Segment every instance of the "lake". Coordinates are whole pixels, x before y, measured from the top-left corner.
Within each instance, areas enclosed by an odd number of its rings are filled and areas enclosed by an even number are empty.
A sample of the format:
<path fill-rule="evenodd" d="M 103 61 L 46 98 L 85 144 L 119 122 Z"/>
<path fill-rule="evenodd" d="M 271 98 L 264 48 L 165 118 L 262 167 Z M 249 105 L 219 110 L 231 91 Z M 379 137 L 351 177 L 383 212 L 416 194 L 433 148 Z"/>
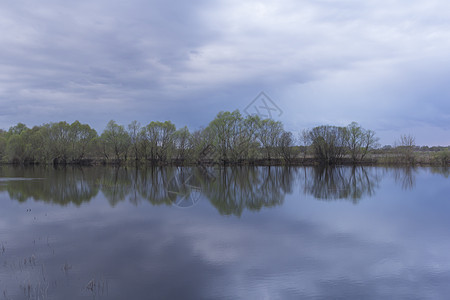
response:
<path fill-rule="evenodd" d="M 443 168 L 338 167 L 334 168 L 232 167 L 149 168 L 145 169 L 102 167 L 74 168 L 33 167 L 23 168 L 2 166 L 0 172 L 0 299 L 367 299 L 441 299 L 450 296 L 450 170 Z"/>

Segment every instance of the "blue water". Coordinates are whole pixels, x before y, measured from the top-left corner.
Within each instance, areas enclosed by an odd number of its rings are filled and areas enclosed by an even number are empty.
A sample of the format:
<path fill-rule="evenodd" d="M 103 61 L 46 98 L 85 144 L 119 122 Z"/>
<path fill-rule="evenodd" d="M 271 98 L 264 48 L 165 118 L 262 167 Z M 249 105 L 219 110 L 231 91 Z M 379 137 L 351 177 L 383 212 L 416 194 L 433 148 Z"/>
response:
<path fill-rule="evenodd" d="M 167 168 L 145 169 L 96 167 L 88 168 L 22 168 L 2 167 L 0 174 L 0 299 L 446 299 L 450 293 L 450 182 L 448 169 L 419 168 L 341 167 L 332 169 L 267 167 L 249 168 Z"/>

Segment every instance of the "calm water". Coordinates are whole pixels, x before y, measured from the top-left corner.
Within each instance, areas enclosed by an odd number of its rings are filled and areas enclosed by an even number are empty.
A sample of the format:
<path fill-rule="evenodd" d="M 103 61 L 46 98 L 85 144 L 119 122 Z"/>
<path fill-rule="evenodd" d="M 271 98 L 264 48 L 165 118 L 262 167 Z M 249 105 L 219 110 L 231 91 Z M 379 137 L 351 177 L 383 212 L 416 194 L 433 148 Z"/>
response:
<path fill-rule="evenodd" d="M 444 299 L 450 296 L 450 171 L 446 169 L 420 168 L 358 168 L 344 167 L 332 169 L 264 167 L 254 168 L 163 168 L 142 170 L 104 167 L 55 169 L 51 168 L 22 168 L 2 167 L 0 173 L 0 299 L 331 299 Z"/>

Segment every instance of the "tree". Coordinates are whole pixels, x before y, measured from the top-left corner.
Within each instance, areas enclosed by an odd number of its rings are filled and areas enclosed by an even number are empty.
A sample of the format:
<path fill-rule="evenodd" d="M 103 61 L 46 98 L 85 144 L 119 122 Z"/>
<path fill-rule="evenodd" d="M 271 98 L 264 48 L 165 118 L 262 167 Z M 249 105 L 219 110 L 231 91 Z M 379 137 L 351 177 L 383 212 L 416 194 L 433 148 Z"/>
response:
<path fill-rule="evenodd" d="M 263 119 L 260 123 L 258 130 L 257 136 L 263 148 L 266 155 L 266 158 L 270 161 L 273 157 L 275 153 L 276 149 L 279 144 L 280 139 L 283 132 L 283 127 L 281 122 L 270 119 Z"/>
<path fill-rule="evenodd" d="M 311 138 L 309 133 L 310 133 L 307 129 L 303 129 L 301 133 L 299 134 L 299 138 L 302 143 L 303 161 L 304 159 L 305 161 L 308 150 L 311 144 Z"/>
<path fill-rule="evenodd" d="M 186 126 L 174 132 L 173 136 L 175 147 L 176 153 L 176 157 L 178 160 L 185 161 L 187 157 L 189 148 L 190 148 L 190 134 L 188 129 Z"/>
<path fill-rule="evenodd" d="M 240 142 L 241 125 L 242 121 L 242 117 L 239 111 L 236 110 L 232 112 L 220 112 L 216 117 L 208 126 L 207 130 L 211 132 L 213 139 L 213 145 L 215 149 L 216 153 L 216 158 L 219 162 L 224 163 L 237 160 L 239 151 L 236 147 Z"/>
<path fill-rule="evenodd" d="M 149 152 L 149 155 L 145 155 L 150 159 L 152 163 L 161 162 L 166 162 L 169 157 L 170 159 L 174 149 L 174 145 L 173 141 L 174 137 L 173 135 L 176 130 L 175 125 L 169 121 L 163 122 L 152 122 L 145 127 L 145 130 L 143 135 L 145 147 L 144 146 L 145 150 Z"/>
<path fill-rule="evenodd" d="M 369 153 L 369 151 L 375 148 L 379 147 L 379 138 L 374 135 L 376 134 L 374 131 L 370 130 L 365 130 L 363 137 L 362 149 L 361 160 L 363 160 L 365 156 Z"/>
<path fill-rule="evenodd" d="M 15 134 L 11 136 L 10 136 L 7 143 L 6 151 L 6 155 L 9 161 L 16 163 L 21 163 L 24 161 L 25 157 L 25 146 L 24 141 L 20 136 L 19 134 Z"/>
<path fill-rule="evenodd" d="M 0 162 L 2 162 L 6 155 L 7 140 L 5 136 L 1 135 L 0 138 Z"/>
<path fill-rule="evenodd" d="M 128 125 L 128 132 L 130 139 L 131 146 L 133 150 L 135 161 L 138 161 L 140 158 L 140 154 L 139 147 L 141 143 L 142 136 L 141 132 L 142 128 L 140 123 L 135 120 Z"/>
<path fill-rule="evenodd" d="M 9 136 L 14 135 L 19 135 L 24 131 L 29 129 L 26 125 L 22 123 L 18 123 L 18 124 L 14 126 L 9 128 L 8 133 Z"/>
<path fill-rule="evenodd" d="M 295 155 L 294 146 L 294 140 L 293 135 L 291 132 L 283 131 L 280 137 L 279 144 L 279 151 L 285 162 L 291 162 Z"/>
<path fill-rule="evenodd" d="M 260 143 L 258 140 L 258 131 L 261 125 L 261 118 L 257 115 L 248 115 L 243 121 L 242 125 L 244 130 L 241 131 L 241 137 L 239 147 L 238 149 L 240 158 L 246 160 L 255 160 L 258 156 L 258 152 L 260 147 Z"/>
<path fill-rule="evenodd" d="M 50 152 L 49 145 L 47 140 L 45 140 L 45 130 L 44 126 L 34 126 L 32 129 L 24 131 L 21 135 L 25 141 L 25 145 L 26 157 L 25 162 L 30 163 L 49 162 L 51 157 Z"/>
<path fill-rule="evenodd" d="M 413 164 L 414 162 L 414 156 L 415 138 L 413 135 L 409 134 L 403 134 L 405 135 L 401 135 L 399 140 L 398 145 L 396 148 L 398 153 L 406 164 Z"/>
<path fill-rule="evenodd" d="M 319 126 L 314 128 L 309 132 L 310 138 L 314 152 L 315 157 L 322 163 L 329 164 L 334 164 L 338 162 L 342 158 L 345 153 L 346 139 L 346 129 L 343 127 L 331 126 L 327 125 L 325 126 Z"/>
<path fill-rule="evenodd" d="M 215 138 L 211 129 L 209 128 L 204 128 L 195 131 L 190 135 L 189 140 L 190 147 L 191 147 L 189 156 L 191 160 L 200 163 L 207 159 L 214 159 L 216 149 L 213 144 Z"/>
<path fill-rule="evenodd" d="M 87 124 L 82 124 L 78 121 L 74 121 L 70 126 L 69 131 L 69 138 L 71 146 L 71 155 L 73 161 L 80 161 L 84 159 L 89 149 L 92 145 L 95 138 L 98 136 L 96 131 Z"/>
<path fill-rule="evenodd" d="M 346 143 L 353 163 L 360 161 L 362 161 L 369 151 L 377 145 L 378 140 L 375 136 L 375 132 L 362 128 L 357 122 L 353 122 L 346 127 L 345 134 Z"/>
<path fill-rule="evenodd" d="M 46 128 L 46 143 L 49 147 L 50 151 L 51 159 L 54 163 L 60 163 L 58 162 L 66 163 L 69 157 L 69 152 L 71 149 L 71 145 L 70 126 L 66 121 L 62 121 L 58 123 L 52 123 L 44 125 Z"/>
<path fill-rule="evenodd" d="M 41 128 L 36 126 L 31 129 L 21 126 L 21 130 L 13 130 L 8 132 L 8 136 L 5 153 L 7 160 L 11 162 L 18 163 L 32 164 L 38 161 L 44 161 L 47 155 L 46 147 L 47 145 L 43 139 L 41 132 L 42 132 Z"/>
<path fill-rule="evenodd" d="M 128 150 L 130 145 L 130 138 L 128 134 L 125 130 L 123 125 L 118 125 L 115 121 L 111 120 L 108 123 L 100 138 L 103 149 L 103 153 L 106 159 L 109 159 L 111 155 L 114 155 L 115 161 L 119 162 L 127 159 Z"/>

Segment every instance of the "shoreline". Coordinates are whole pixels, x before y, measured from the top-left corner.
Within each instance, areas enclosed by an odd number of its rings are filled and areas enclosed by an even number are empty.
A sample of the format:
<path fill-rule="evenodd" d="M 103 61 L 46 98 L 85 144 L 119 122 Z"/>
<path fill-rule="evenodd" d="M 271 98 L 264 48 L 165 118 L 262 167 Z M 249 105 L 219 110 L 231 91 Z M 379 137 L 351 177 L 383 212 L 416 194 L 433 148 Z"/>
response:
<path fill-rule="evenodd" d="M 59 161 L 49 163 L 35 162 L 26 162 L 22 163 L 10 162 L 0 162 L 0 166 L 6 165 L 13 166 L 75 166 L 79 167 L 100 166 L 118 166 L 157 167 L 174 166 L 172 167 L 219 166 L 271 166 L 298 167 L 306 167 L 315 166 L 319 167 L 336 166 L 368 166 L 420 167 L 450 167 L 450 162 L 443 163 L 443 162 L 429 160 L 419 160 L 412 162 L 399 161 L 398 157 L 392 156 L 388 156 L 381 159 L 369 158 L 355 162 L 350 159 L 340 159 L 335 162 L 325 162 L 312 158 L 295 158 L 288 161 L 280 158 L 270 159 L 244 160 L 238 161 L 216 162 L 212 160 L 192 161 L 186 161 L 174 160 L 169 162 L 155 161 L 157 162 L 145 161 L 137 161 L 133 160 L 121 161 L 98 159 L 87 159 L 80 161 L 73 161 L 69 162 Z"/>

